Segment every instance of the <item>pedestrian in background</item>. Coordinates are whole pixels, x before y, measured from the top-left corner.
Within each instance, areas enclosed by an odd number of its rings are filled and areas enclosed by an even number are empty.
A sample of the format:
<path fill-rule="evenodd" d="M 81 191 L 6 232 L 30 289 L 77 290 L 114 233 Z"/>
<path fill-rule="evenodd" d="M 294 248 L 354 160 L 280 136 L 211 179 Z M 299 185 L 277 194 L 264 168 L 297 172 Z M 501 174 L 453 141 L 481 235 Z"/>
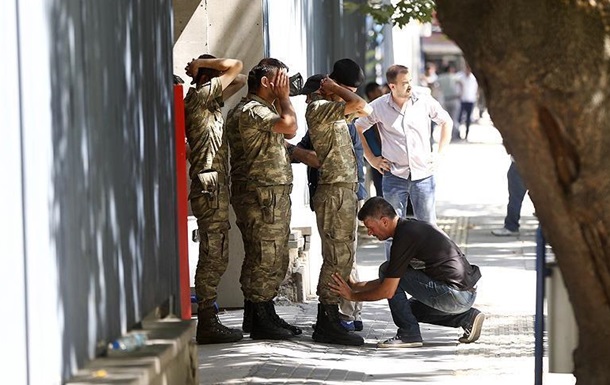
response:
<path fill-rule="evenodd" d="M 461 103 L 459 117 L 460 122 L 464 119 L 466 128 L 464 140 L 467 140 L 470 128 L 473 110 L 474 106 L 478 99 L 478 84 L 474 74 L 472 74 L 470 66 L 466 63 L 464 71 L 458 74 L 458 87 Z"/>
<path fill-rule="evenodd" d="M 492 234 L 496 236 L 518 236 L 519 234 L 521 211 L 524 198 L 527 192 L 527 189 L 520 175 L 513 157 L 511 155 L 511 163 L 507 173 L 508 191 L 509 197 L 507 207 L 507 213 L 504 220 L 504 228 L 492 230 Z"/>
<path fill-rule="evenodd" d="M 458 77 L 456 68 L 454 64 L 450 63 L 446 67 L 445 71 L 438 76 L 438 82 L 440 90 L 443 96 L 442 106 L 449 114 L 453 122 L 451 140 L 456 141 L 460 141 L 459 122 L 459 115 L 461 104 L 459 91 L 457 83 L 458 83 Z"/>

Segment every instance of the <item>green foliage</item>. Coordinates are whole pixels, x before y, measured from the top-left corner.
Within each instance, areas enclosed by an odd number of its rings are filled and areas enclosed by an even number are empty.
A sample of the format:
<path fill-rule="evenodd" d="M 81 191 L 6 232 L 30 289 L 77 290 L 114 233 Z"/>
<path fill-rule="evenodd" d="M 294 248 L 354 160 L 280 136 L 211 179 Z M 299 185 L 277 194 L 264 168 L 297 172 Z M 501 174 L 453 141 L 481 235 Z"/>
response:
<path fill-rule="evenodd" d="M 403 27 L 408 24 L 411 20 L 416 20 L 422 22 L 430 22 L 435 8 L 435 4 L 433 0 L 399 0 L 395 5 L 389 4 L 384 4 L 379 0 L 369 0 L 363 3 L 356 3 L 352 1 L 344 1 L 344 8 L 351 12 L 360 12 L 371 16 L 377 24 L 382 24 L 391 23 L 399 27 Z"/>

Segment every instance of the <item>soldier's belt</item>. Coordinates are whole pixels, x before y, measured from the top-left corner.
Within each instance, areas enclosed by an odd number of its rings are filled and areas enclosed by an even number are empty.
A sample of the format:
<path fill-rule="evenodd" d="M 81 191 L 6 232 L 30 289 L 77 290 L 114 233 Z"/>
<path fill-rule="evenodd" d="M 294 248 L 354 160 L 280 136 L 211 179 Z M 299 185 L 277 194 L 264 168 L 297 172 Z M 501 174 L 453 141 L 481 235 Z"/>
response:
<path fill-rule="evenodd" d="M 276 193 L 283 194 L 290 194 L 292 191 L 292 184 L 288 185 L 278 185 L 264 186 L 260 186 L 252 184 L 248 184 L 248 190 L 250 191 L 254 191 L 257 189 L 263 189 L 270 190 Z"/>
<path fill-rule="evenodd" d="M 357 192 L 358 190 L 358 183 L 349 183 L 339 182 L 337 183 L 319 184 L 319 186 L 330 186 L 344 188 L 352 190 L 350 191 Z"/>

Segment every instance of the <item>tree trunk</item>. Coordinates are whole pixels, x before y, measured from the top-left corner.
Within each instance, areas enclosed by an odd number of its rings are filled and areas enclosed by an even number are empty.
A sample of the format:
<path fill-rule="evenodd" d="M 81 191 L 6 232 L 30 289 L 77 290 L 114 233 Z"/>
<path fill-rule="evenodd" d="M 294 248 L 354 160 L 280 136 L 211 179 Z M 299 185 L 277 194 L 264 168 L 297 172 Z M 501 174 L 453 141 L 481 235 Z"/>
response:
<path fill-rule="evenodd" d="M 567 287 L 579 329 L 579 347 L 574 351 L 575 373 L 578 384 L 610 384 L 610 260 L 608 248 L 608 231 L 610 224 L 610 138 L 607 134 L 610 110 L 609 88 L 610 76 L 610 1 L 558 0 L 436 0 L 438 17 L 445 33 L 459 45 L 486 95 L 490 115 L 504 139 L 505 146 L 515 158 L 520 172 L 528 188 L 546 238 L 552 246 Z"/>

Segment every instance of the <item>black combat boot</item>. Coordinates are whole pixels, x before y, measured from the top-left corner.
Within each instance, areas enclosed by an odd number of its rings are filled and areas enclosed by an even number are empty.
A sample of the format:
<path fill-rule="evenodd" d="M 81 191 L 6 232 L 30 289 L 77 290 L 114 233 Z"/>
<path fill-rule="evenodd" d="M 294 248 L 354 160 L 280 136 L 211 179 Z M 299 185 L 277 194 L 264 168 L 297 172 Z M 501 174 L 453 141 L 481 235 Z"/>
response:
<path fill-rule="evenodd" d="M 268 307 L 268 311 L 271 316 L 273 321 L 279 326 L 290 331 L 294 336 L 302 334 L 302 330 L 298 327 L 294 325 L 289 324 L 284 320 L 276 313 L 273 300 L 266 302 Z"/>
<path fill-rule="evenodd" d="M 329 305 L 318 304 L 318 313 L 317 320 L 312 337 L 314 341 L 323 343 L 338 344 L 342 345 L 359 346 L 364 344 L 363 338 L 357 334 L 348 332 L 345 328 L 342 327 L 337 304 Z"/>
<path fill-rule="evenodd" d="M 196 340 L 198 344 L 211 344 L 218 343 L 235 342 L 240 340 L 244 337 L 240 330 L 229 328 L 221 324 L 214 307 L 198 308 L 198 318 Z"/>
<path fill-rule="evenodd" d="M 253 319 L 252 302 L 249 300 L 244 300 L 244 311 L 243 316 L 242 329 L 244 333 L 249 333 L 251 332 Z"/>
<path fill-rule="evenodd" d="M 251 302 L 253 316 L 252 319 L 252 327 L 250 333 L 250 337 L 256 340 L 260 339 L 283 340 L 288 339 L 293 337 L 292 332 L 277 325 L 274 321 L 272 316 L 269 311 L 269 307 L 266 301 L 257 303 Z"/>

